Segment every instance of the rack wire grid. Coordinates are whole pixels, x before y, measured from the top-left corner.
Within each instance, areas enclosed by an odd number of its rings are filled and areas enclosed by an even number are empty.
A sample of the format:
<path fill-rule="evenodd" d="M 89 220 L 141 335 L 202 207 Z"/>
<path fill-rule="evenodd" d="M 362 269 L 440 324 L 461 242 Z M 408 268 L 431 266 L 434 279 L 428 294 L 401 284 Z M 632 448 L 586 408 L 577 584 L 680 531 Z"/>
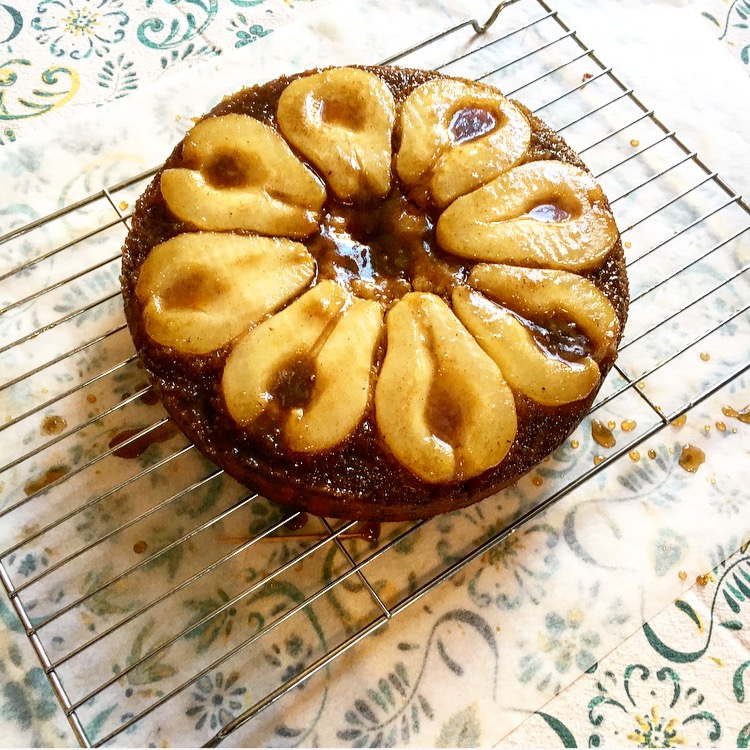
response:
<path fill-rule="evenodd" d="M 0 426 L 3 494 L 0 509 L 0 579 L 78 740 L 84 747 L 134 743 L 160 722 L 188 722 L 177 743 L 216 745 L 282 698 L 295 701 L 292 689 L 324 670 L 338 657 L 567 494 L 665 428 L 671 421 L 748 370 L 748 251 L 750 211 L 746 203 L 696 156 L 542 0 L 516 0 L 501 5 L 484 26 L 473 20 L 456 25 L 384 62 L 426 66 L 492 83 L 545 119 L 580 153 L 609 194 L 626 249 L 631 287 L 630 317 L 618 361 L 591 412 L 629 398 L 645 406 L 652 419 L 599 464 L 576 468 L 560 484 L 542 489 L 532 506 L 502 520 L 491 517 L 470 532 L 451 530 L 451 555 L 436 553 L 444 539 L 441 519 L 382 527 L 290 514 L 234 483 L 201 456 L 173 426 L 154 398 L 139 366 L 124 321 L 119 296 L 119 249 L 128 227 L 128 208 L 156 170 L 139 174 L 0 237 L 3 256 L 24 260 L 0 274 L 1 319 L 15 321 L 0 350 L 4 373 L 0 402 L 13 412 Z M 179 702 L 219 668 L 239 685 L 251 684 L 255 703 L 221 725 L 198 721 Z M 300 627 L 317 631 L 319 646 L 306 652 L 295 669 L 257 668 L 261 652 Z M 421 551 L 421 576 L 401 580 L 397 554 L 407 544 Z M 231 615 L 245 605 L 251 612 L 244 628 L 230 629 Z M 711 361 L 697 369 L 689 363 L 702 351 L 712 351 Z M 102 710 L 116 699 L 129 705 L 127 713 Z M 463 52 L 442 56 L 459 39 Z"/>

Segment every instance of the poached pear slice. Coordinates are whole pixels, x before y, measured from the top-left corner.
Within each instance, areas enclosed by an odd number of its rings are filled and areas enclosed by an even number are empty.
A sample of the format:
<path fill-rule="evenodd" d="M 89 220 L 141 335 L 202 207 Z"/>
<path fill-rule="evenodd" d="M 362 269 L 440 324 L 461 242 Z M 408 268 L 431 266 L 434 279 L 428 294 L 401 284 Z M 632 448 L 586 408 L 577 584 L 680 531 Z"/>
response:
<path fill-rule="evenodd" d="M 585 398 L 599 383 L 601 375 L 598 363 L 606 356 L 614 353 L 619 329 L 619 324 L 613 307 L 595 285 L 586 279 L 569 272 L 514 267 L 497 264 L 482 264 L 474 267 L 468 283 L 480 292 L 466 287 L 454 289 L 452 299 L 454 311 L 479 344 L 498 365 L 511 386 L 544 406 L 559 406 Z M 531 330 L 532 325 L 545 329 L 545 320 L 572 324 L 561 328 L 562 332 L 546 331 L 548 346 L 542 346 Z M 555 335 L 561 336 L 557 350 Z"/>
<path fill-rule="evenodd" d="M 617 239 L 618 233 L 614 218 L 607 208 L 602 189 L 590 174 L 567 163 L 551 160 L 530 162 L 514 167 L 484 186 L 458 199 L 445 210 L 438 220 L 437 237 L 439 244 L 450 253 L 473 260 L 577 271 L 582 271 L 593 267 L 605 257 Z"/>
<path fill-rule="evenodd" d="M 390 89 L 380 78 L 360 69 L 346 67 L 327 70 L 294 80 L 285 88 L 278 102 L 277 121 L 284 136 L 316 167 L 338 199 L 347 202 L 384 197 L 389 192 L 391 183 L 391 138 L 395 117 L 395 103 Z"/>
<path fill-rule="evenodd" d="M 411 93 L 402 106 L 400 124 L 402 139 L 396 162 L 396 170 L 402 181 L 410 188 L 424 186 L 438 207 L 444 207 L 456 198 L 469 192 L 488 182 L 519 162 L 527 151 L 531 136 L 530 124 L 519 108 L 495 90 L 482 84 L 444 79 L 423 83 Z"/>
<path fill-rule="evenodd" d="M 187 354 L 205 354 L 218 349 L 277 309 L 307 286 L 315 274 L 315 261 L 303 244 L 288 239 L 206 232 L 198 232 L 178 235 L 154 247 L 141 267 L 135 293 L 143 306 L 143 317 L 146 333 L 157 342 Z"/>
<path fill-rule="evenodd" d="M 333 448 L 352 434 L 360 422 L 371 399 L 373 358 L 383 325 L 383 312 L 380 303 L 357 299 L 333 281 L 322 281 L 286 308 L 261 324 L 240 340 L 228 358 L 222 378 L 222 388 L 228 411 L 238 424 L 249 429 L 264 416 L 279 433 L 283 446 L 292 451 L 319 452 Z"/>
<path fill-rule="evenodd" d="M 322 206 L 326 193 L 323 184 L 294 154 L 282 137 L 271 127 L 247 115 L 229 114 L 199 121 L 185 137 L 182 154 L 188 168 L 167 169 L 163 172 L 160 183 L 163 196 L 171 211 L 179 218 L 205 230 L 246 230 L 292 238 L 305 238 L 317 230 Z"/>
<path fill-rule="evenodd" d="M 440 483 L 469 479 L 499 464 L 508 452 L 515 438 L 517 427 L 516 411 L 512 392 L 495 363 L 479 346 L 442 299 L 430 293 L 411 292 L 392 307 L 386 318 L 387 350 L 375 391 L 376 422 L 382 438 L 399 463 L 425 482 Z"/>
<path fill-rule="evenodd" d="M 469 276 L 469 284 L 494 300 L 518 313 L 527 319 L 543 321 L 552 314 L 559 314 L 577 326 L 587 338 L 590 344 L 590 357 L 598 362 L 608 356 L 615 356 L 620 327 L 616 313 L 608 298 L 589 280 L 576 274 L 559 270 L 526 268 L 501 264 L 477 264 Z"/>

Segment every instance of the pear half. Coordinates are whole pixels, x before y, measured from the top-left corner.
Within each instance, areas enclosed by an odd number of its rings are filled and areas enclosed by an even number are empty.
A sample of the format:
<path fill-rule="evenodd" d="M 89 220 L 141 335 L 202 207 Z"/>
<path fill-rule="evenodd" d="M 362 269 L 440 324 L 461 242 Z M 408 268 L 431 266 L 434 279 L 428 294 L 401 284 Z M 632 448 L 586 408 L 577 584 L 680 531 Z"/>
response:
<path fill-rule="evenodd" d="M 499 464 L 508 452 L 516 436 L 517 420 L 512 392 L 495 363 L 480 347 L 441 298 L 429 293 L 412 292 L 403 297 L 387 314 L 387 350 L 375 391 L 376 422 L 382 437 L 397 460 L 419 478 L 431 484 L 465 480 Z"/>
<path fill-rule="evenodd" d="M 513 168 L 486 185 L 456 200 L 441 215 L 437 225 L 437 240 L 442 247 L 455 255 L 469 259 L 575 271 L 582 271 L 593 267 L 605 257 L 617 239 L 618 233 L 614 218 L 609 210 L 601 188 L 591 175 L 567 163 L 550 160 L 529 162 Z"/>
<path fill-rule="evenodd" d="M 396 169 L 401 180 L 410 188 L 425 186 L 437 207 L 444 207 L 456 198 L 469 192 L 488 182 L 519 162 L 527 151 L 531 136 L 530 124 L 519 108 L 495 90 L 482 84 L 446 79 L 438 79 L 422 84 L 411 93 L 402 106 L 400 120 L 401 142 L 396 161 Z"/>
<path fill-rule="evenodd" d="M 135 292 L 143 306 L 143 319 L 146 332 L 154 341 L 187 354 L 206 354 L 219 348 L 244 332 L 295 296 L 309 284 L 315 273 L 315 261 L 303 244 L 288 239 L 206 232 L 198 232 L 178 235 L 154 247 L 141 268 Z"/>
<path fill-rule="evenodd" d="M 285 88 L 278 102 L 277 118 L 280 129 L 289 142 L 302 152 L 318 170 L 338 199 L 347 202 L 383 197 L 389 192 L 391 183 L 391 136 L 395 119 L 395 105 L 392 93 L 384 81 L 370 73 L 356 68 L 344 67 L 327 70 L 294 80 Z"/>
<path fill-rule="evenodd" d="M 284 447 L 297 452 L 318 452 L 333 448 L 354 432 L 371 400 L 373 358 L 383 325 L 383 311 L 380 303 L 357 299 L 335 282 L 323 281 L 287 307 L 254 329 L 239 341 L 227 360 L 222 381 L 222 389 L 227 407 L 233 419 L 240 425 L 252 429 L 255 422 L 264 417 L 280 432 Z"/>
<path fill-rule="evenodd" d="M 246 230 L 292 238 L 305 238 L 317 230 L 322 206 L 326 193 L 323 184 L 294 154 L 282 137 L 268 125 L 247 115 L 229 114 L 199 121 L 184 138 L 183 157 L 189 168 L 166 169 L 161 176 L 161 191 L 170 210 L 179 218 L 205 230 Z"/>
<path fill-rule="evenodd" d="M 453 310 L 480 345 L 498 365 L 511 386 L 541 404 L 555 407 L 585 398 L 600 382 L 599 362 L 606 356 L 614 354 L 620 326 L 612 305 L 593 283 L 570 272 L 513 267 L 496 264 L 482 264 L 474 267 L 468 282 L 474 289 L 464 287 L 453 290 Z M 543 328 L 550 321 L 562 322 L 561 333 L 546 331 L 550 346 L 543 346 L 531 327 Z M 560 348 L 555 348 L 555 335 L 561 336 Z"/>

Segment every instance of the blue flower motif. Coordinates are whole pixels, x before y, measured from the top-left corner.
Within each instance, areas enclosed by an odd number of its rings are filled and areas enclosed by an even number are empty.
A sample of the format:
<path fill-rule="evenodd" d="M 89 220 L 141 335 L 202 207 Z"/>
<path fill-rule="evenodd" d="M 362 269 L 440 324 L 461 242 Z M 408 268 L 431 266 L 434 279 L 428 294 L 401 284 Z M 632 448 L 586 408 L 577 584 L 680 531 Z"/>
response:
<path fill-rule="evenodd" d="M 238 13 L 235 19 L 230 20 L 230 30 L 234 28 L 237 39 L 235 43 L 235 48 L 240 48 L 258 39 L 271 33 L 272 30 L 264 29 L 260 24 L 249 24 L 248 20 L 244 14 Z"/>
<path fill-rule="evenodd" d="M 124 27 L 129 23 L 129 15 L 121 10 L 123 0 L 98 0 L 98 2 L 88 2 L 84 0 L 42 0 L 37 7 L 38 16 L 32 19 L 31 26 L 38 32 L 37 41 L 42 44 L 49 44 L 50 52 L 57 57 L 68 56 L 75 60 L 88 58 L 92 53 L 100 57 L 109 52 L 110 45 L 122 41 L 125 35 Z"/>
<path fill-rule="evenodd" d="M 218 670 L 213 676 L 209 674 L 202 676 L 196 683 L 192 694 L 195 704 L 186 710 L 187 716 L 196 719 L 195 728 L 199 730 L 207 724 L 211 731 L 216 731 L 234 719 L 244 707 L 244 701 L 243 697 L 246 692 L 246 687 L 236 686 L 240 674 L 234 671 L 225 676 L 222 672 Z"/>

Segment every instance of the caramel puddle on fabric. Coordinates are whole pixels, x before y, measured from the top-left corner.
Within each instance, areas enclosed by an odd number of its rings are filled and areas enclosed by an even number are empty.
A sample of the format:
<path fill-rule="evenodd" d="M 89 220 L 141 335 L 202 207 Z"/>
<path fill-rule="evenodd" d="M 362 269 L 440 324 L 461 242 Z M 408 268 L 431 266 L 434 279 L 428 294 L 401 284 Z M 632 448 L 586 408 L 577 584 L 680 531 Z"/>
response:
<path fill-rule="evenodd" d="M 722 407 L 722 412 L 726 417 L 735 418 L 744 423 L 750 424 L 750 404 L 739 411 L 730 406 L 726 406 Z"/>
<path fill-rule="evenodd" d="M 607 448 L 611 448 L 615 446 L 616 440 L 610 427 L 600 420 L 594 419 L 591 423 L 591 433 L 594 440 L 601 446 Z"/>
<path fill-rule="evenodd" d="M 699 448 L 690 444 L 684 444 L 682 448 L 678 462 L 681 468 L 691 473 L 695 473 L 698 469 L 705 461 L 705 453 Z"/>
<path fill-rule="evenodd" d="M 113 455 L 121 458 L 132 459 L 141 456 L 147 448 L 154 444 L 166 441 L 180 432 L 173 422 L 167 422 L 127 444 L 113 451 Z M 123 443 L 136 435 L 145 428 L 140 427 L 123 430 L 112 438 L 107 446 L 111 449 Z"/>
<path fill-rule="evenodd" d="M 49 415 L 44 418 L 41 427 L 42 434 L 50 436 L 62 433 L 67 426 L 67 421 L 62 416 L 56 415 Z"/>
<path fill-rule="evenodd" d="M 69 467 L 63 465 L 59 465 L 50 468 L 40 476 L 34 479 L 30 479 L 24 486 L 24 491 L 27 496 L 30 496 L 65 476 L 69 472 Z"/>

